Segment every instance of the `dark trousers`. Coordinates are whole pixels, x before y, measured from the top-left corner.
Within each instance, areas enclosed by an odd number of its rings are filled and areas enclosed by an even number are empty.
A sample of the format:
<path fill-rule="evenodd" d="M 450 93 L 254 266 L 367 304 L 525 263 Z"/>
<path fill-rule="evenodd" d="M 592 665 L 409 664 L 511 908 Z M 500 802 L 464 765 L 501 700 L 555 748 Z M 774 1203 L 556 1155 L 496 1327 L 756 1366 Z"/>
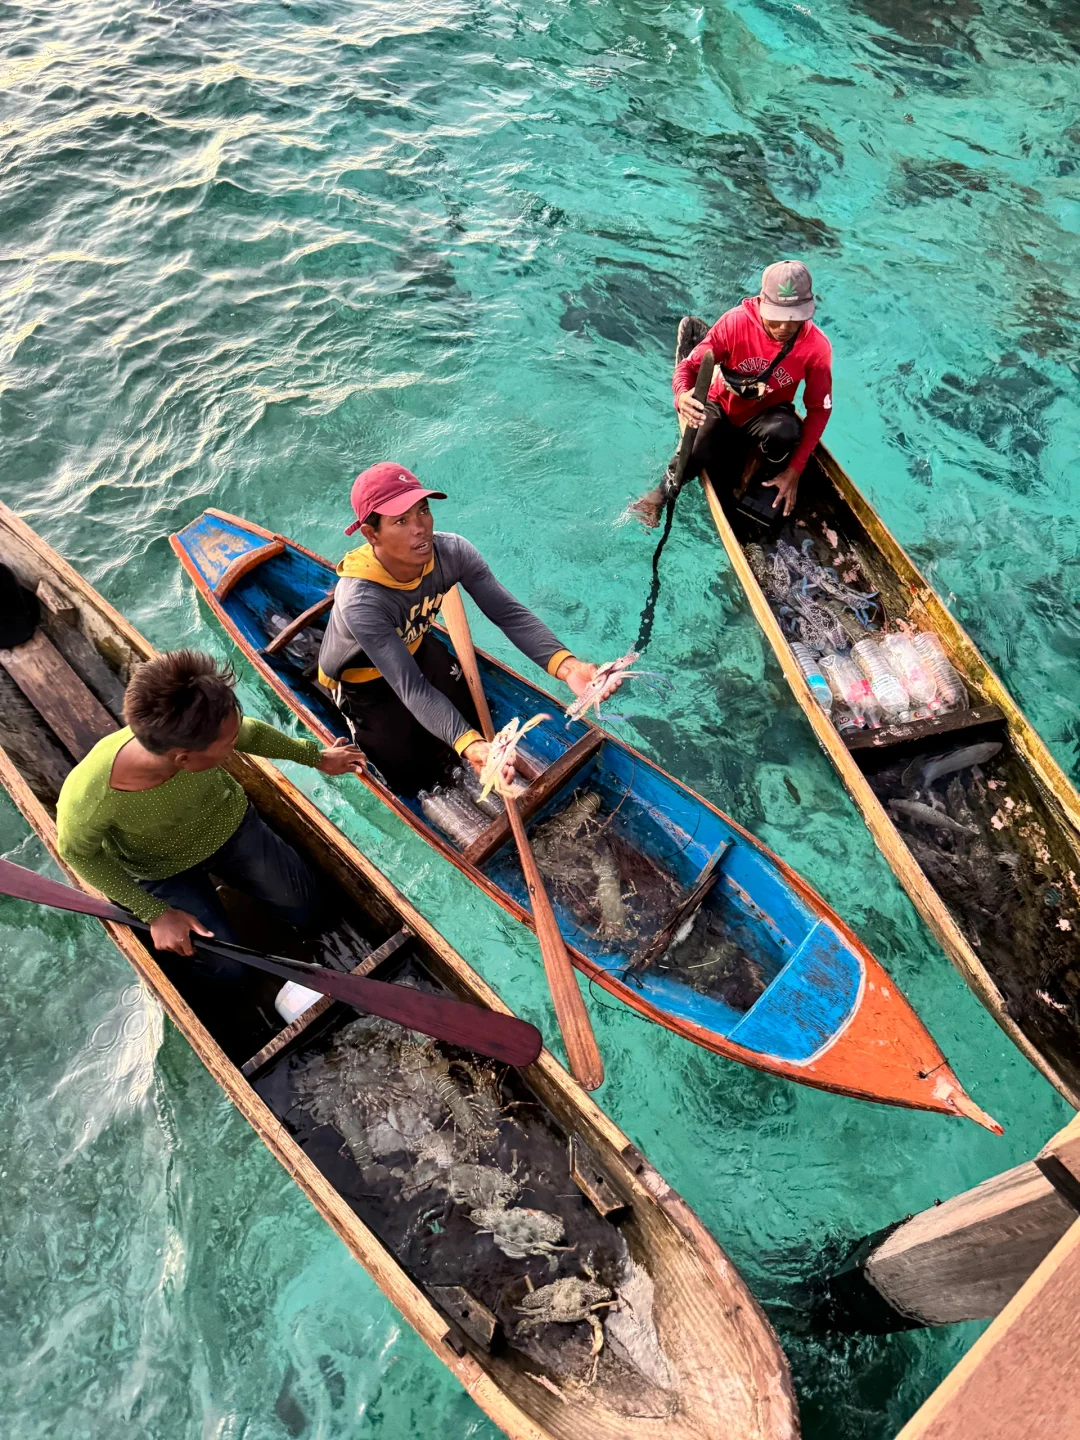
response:
<path fill-rule="evenodd" d="M 249 804 L 241 824 L 227 842 L 203 862 L 164 880 L 139 882 L 143 888 L 172 907 L 186 911 L 213 931 L 215 938 L 231 943 L 239 943 L 211 881 L 211 874 L 254 899 L 272 907 L 281 918 L 301 930 L 307 927 L 314 909 L 315 883 L 310 870 L 297 853 L 274 833 Z M 251 970 L 239 963 L 205 956 L 200 963 L 218 979 L 233 982 L 248 978 Z"/>
<path fill-rule="evenodd" d="M 396 794 L 412 797 L 439 782 L 455 759 L 454 751 L 419 722 L 384 678 L 356 684 L 342 683 L 339 688 L 338 706 L 348 723 L 354 739 Z M 468 686 L 454 656 L 442 642 L 429 634 L 424 638 L 413 657 L 427 681 L 449 699 L 473 728 L 480 728 Z"/>
<path fill-rule="evenodd" d="M 718 405 L 711 401 L 706 404 L 707 418 L 698 430 L 685 475 L 686 479 L 696 478 L 705 469 L 716 484 L 737 483 L 749 449 L 756 441 L 766 461 L 775 468 L 784 464 L 798 446 L 803 424 L 790 403 L 781 403 L 755 415 L 743 426 L 736 426 Z"/>

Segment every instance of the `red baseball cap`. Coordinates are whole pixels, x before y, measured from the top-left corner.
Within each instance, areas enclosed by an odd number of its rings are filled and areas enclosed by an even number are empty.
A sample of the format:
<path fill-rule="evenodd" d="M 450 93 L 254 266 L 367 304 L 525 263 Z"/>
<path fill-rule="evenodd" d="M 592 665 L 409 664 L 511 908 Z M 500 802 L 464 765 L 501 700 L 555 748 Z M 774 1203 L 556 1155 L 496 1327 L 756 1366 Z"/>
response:
<path fill-rule="evenodd" d="M 349 500 L 358 519 L 344 530 L 346 535 L 352 535 L 374 512 L 397 517 L 424 498 L 446 499 L 445 493 L 423 488 L 414 474 L 401 465 L 391 462 L 380 462 L 363 471 L 353 483 Z"/>

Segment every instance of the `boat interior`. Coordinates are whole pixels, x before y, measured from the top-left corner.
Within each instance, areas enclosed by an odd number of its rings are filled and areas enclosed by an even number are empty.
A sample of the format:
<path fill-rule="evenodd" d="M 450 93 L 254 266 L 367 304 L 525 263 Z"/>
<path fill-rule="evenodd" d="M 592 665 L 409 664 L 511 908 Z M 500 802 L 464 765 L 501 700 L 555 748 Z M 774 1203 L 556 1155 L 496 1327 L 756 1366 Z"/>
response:
<path fill-rule="evenodd" d="M 482 653 L 478 660 L 495 727 L 544 714 L 522 745 L 531 782 L 518 801 L 564 937 L 591 961 L 665 1011 L 744 1047 L 796 1063 L 805 1062 L 833 1037 L 858 1004 L 864 968 L 853 948 L 781 876 L 771 858 L 718 813 L 643 758 L 593 726 L 567 720 L 549 696 Z M 345 721 L 317 679 L 316 661 L 334 574 L 330 566 L 286 542 L 277 548 L 236 518 L 209 511 L 176 537 L 206 581 L 234 631 L 325 734 L 347 736 Z M 416 827 L 481 871 L 487 882 L 525 909 L 527 892 L 505 816 L 488 821 L 484 832 L 466 846 L 430 823 L 421 797 L 397 795 Z M 448 643 L 439 629 L 431 631 L 437 643 Z"/>
<path fill-rule="evenodd" d="M 928 718 L 841 732 L 848 751 L 905 843 L 1003 995 L 1010 1015 L 1075 1088 L 1080 1082 L 1080 975 L 1076 938 L 1080 930 L 1080 858 L 1076 838 L 1017 751 L 1004 713 L 983 691 L 960 655 L 949 655 L 969 695 L 967 706 Z M 740 505 L 732 490 L 716 492 L 738 543 L 770 552 L 781 539 L 830 569 L 857 592 L 874 592 L 878 600 L 867 629 L 850 613 L 841 617 L 851 639 L 902 622 L 917 632 L 934 628 L 913 587 L 905 582 L 817 459 L 807 465 L 793 516 L 770 524 Z M 948 652 L 948 636 L 938 636 Z"/>
<path fill-rule="evenodd" d="M 605 1166 L 585 1137 L 596 1140 L 545 1077 L 512 1070 L 322 998 L 287 1025 L 273 1009 L 280 982 L 253 970 L 250 986 L 227 993 L 192 961 L 152 951 L 153 957 L 324 1177 L 448 1318 L 459 1354 L 472 1353 L 497 1374 L 501 1386 L 552 1435 L 579 1434 L 567 1401 L 576 1396 L 597 1436 L 622 1436 L 631 1418 L 652 1436 L 680 1409 L 678 1366 L 666 1352 L 658 1313 L 667 1308 L 670 1335 L 681 1336 L 681 1325 L 654 1283 L 656 1222 L 635 1209 L 620 1168 Z M 138 656 L 105 626 L 87 634 L 86 611 L 0 530 L 0 561 L 13 569 L 41 618 L 28 642 L 0 651 L 0 778 L 16 797 L 53 815 L 59 786 L 75 762 L 120 722 L 123 686 Z M 244 943 L 432 992 L 475 998 L 441 953 L 411 931 L 392 902 L 334 848 L 261 768 L 241 760 L 240 775 L 260 815 L 306 858 L 322 882 L 327 927 L 315 940 L 301 938 L 235 891 L 222 896 Z M 695 1260 L 683 1280 L 707 1298 Z"/>

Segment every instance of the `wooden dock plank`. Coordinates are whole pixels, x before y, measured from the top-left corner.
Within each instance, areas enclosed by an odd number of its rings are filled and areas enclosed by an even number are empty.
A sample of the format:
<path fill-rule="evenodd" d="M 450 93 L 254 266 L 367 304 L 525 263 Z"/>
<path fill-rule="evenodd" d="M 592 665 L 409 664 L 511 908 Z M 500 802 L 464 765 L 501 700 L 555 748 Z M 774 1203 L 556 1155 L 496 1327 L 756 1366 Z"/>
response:
<path fill-rule="evenodd" d="M 997 1318 L 897 1436 L 895 1440 L 1021 1440 L 1021 1436 L 1050 1440 L 1076 1440 L 1080 1435 L 1080 1389 L 1074 1381 L 1080 1365 L 1080 1325 L 1076 1324 L 1080 1291 L 1080 1222 L 1074 1223 Z"/>

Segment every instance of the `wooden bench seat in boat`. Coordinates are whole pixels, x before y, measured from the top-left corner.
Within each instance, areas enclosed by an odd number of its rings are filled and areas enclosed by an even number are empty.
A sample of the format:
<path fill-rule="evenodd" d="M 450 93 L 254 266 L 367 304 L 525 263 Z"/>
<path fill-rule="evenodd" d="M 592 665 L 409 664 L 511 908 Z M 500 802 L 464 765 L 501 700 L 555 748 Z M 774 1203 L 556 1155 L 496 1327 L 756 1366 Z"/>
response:
<path fill-rule="evenodd" d="M 34 708 L 76 761 L 83 759 L 100 739 L 116 730 L 118 724 L 42 631 L 38 629 L 29 641 L 9 649 L 0 649 L 0 663 Z"/>

